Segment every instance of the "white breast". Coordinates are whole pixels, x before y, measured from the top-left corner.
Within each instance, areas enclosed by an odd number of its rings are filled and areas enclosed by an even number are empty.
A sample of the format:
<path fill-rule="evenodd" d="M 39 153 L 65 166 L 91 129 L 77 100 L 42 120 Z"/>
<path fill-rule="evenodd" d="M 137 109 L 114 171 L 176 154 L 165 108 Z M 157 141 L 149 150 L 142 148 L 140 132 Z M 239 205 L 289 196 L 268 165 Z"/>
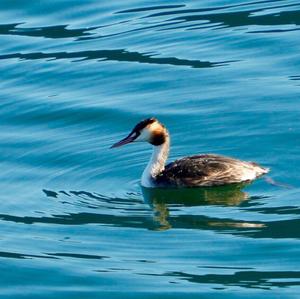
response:
<path fill-rule="evenodd" d="M 154 182 L 151 176 L 148 175 L 144 172 L 141 179 L 141 184 L 143 187 L 150 188 L 154 188 L 155 186 Z"/>

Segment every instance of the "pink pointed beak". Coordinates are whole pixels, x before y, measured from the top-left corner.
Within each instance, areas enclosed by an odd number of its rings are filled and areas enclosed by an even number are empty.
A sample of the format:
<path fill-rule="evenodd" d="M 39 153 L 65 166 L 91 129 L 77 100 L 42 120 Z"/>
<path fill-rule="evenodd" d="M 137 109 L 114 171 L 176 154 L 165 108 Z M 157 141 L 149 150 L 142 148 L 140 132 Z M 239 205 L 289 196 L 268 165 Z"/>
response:
<path fill-rule="evenodd" d="M 128 136 L 116 143 L 111 146 L 110 148 L 114 148 L 122 146 L 129 143 L 133 142 L 135 139 L 132 135 L 132 134 L 131 132 Z"/>

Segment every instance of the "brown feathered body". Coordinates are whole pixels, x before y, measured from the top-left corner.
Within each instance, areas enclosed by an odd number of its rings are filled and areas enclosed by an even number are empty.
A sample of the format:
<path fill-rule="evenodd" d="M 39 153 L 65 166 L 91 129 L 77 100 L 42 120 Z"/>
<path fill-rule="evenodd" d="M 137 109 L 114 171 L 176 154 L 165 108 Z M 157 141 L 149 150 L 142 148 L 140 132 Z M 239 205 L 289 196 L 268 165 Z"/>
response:
<path fill-rule="evenodd" d="M 169 153 L 170 137 L 166 127 L 160 123 L 156 118 L 149 118 L 138 123 L 133 129 L 128 136 L 113 145 L 112 147 L 118 147 L 133 142 L 147 142 L 153 145 L 153 152 L 149 162 L 143 173 L 141 180 L 142 187 L 201 187 L 218 186 L 238 183 L 249 182 L 268 172 L 267 168 L 262 167 L 256 163 L 252 162 L 243 161 L 219 155 L 211 154 L 196 155 L 182 158 L 175 161 L 165 166 L 166 161 Z"/>
<path fill-rule="evenodd" d="M 203 155 L 198 155 L 186 157 L 176 160 L 170 164 L 166 165 L 165 169 L 154 178 L 156 185 L 161 186 L 186 187 L 209 186 L 218 186 L 251 181 L 268 172 L 268 169 L 260 166 L 256 163 L 243 161 L 219 155 L 209 154 L 205 154 Z"/>

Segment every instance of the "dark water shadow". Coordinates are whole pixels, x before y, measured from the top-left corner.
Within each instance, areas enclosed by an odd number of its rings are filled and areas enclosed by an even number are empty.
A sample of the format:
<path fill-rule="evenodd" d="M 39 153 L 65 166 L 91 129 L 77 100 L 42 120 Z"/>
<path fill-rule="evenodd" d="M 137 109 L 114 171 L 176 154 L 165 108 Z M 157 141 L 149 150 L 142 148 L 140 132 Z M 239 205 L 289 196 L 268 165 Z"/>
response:
<path fill-rule="evenodd" d="M 42 253 L 45 255 L 30 254 L 24 253 L 10 252 L 0 251 L 0 259 L 2 258 L 23 259 L 37 259 L 35 258 L 42 259 L 55 259 L 55 260 L 67 258 L 85 259 L 89 259 L 100 260 L 110 258 L 107 256 L 94 255 L 86 254 L 81 254 L 64 252 L 56 253 L 47 253 L 49 252 Z"/>
<path fill-rule="evenodd" d="M 209 195 L 201 193 L 202 198 L 199 202 L 199 193 L 195 193 L 191 189 L 187 199 L 178 195 L 176 199 L 173 191 L 164 192 L 164 197 L 159 197 L 155 191 L 155 197 L 151 196 L 146 198 L 146 204 L 141 198 L 138 200 L 132 196 L 128 195 L 128 198 L 113 198 L 85 191 L 64 191 L 42 190 L 49 200 L 55 200 L 62 206 L 64 213 L 45 216 L 21 216 L 4 214 L 0 214 L 0 220 L 31 225 L 38 223 L 53 225 L 77 225 L 98 224 L 116 227 L 132 228 L 156 230 L 161 230 L 171 228 L 200 229 L 206 229 L 233 233 L 237 232 L 242 228 L 247 228 L 247 222 L 228 219 L 222 219 L 210 217 L 203 215 L 185 215 L 175 216 L 169 215 L 169 205 L 176 205 L 178 209 L 187 206 L 211 205 L 212 204 L 225 205 L 224 199 L 218 198 L 213 190 Z M 227 195 L 231 197 L 227 203 L 229 205 L 234 205 L 245 199 L 245 193 L 238 191 L 228 191 Z M 84 209 L 85 212 L 72 213 L 68 212 L 68 206 L 78 209 Z M 265 224 L 260 223 L 250 224 L 252 230 L 254 225 L 260 228 Z M 170 193 L 173 193 L 173 198 L 169 197 Z"/>
<path fill-rule="evenodd" d="M 134 198 L 138 195 L 134 193 L 127 193 L 128 198 L 109 197 L 95 192 L 91 192 L 82 190 L 78 191 L 70 190 L 72 191 L 56 191 L 44 189 L 42 190 L 47 197 L 54 198 L 60 200 L 61 204 L 75 206 L 81 208 L 85 208 L 97 210 L 104 208 L 111 210 L 111 213 L 114 213 L 114 210 L 129 211 L 144 211 L 144 209 L 138 206 L 143 202 L 140 199 Z M 62 196 L 60 195 L 65 195 L 71 199 L 65 198 L 61 200 Z"/>
<path fill-rule="evenodd" d="M 3 258 L 23 259 L 32 259 L 36 258 L 51 259 L 58 259 L 57 257 L 53 256 L 47 256 L 41 255 L 29 254 L 21 253 L 11 252 L 7 252 L 1 251 L 0 254 L 0 259 Z"/>
<path fill-rule="evenodd" d="M 119 22 L 83 28 L 70 29 L 68 24 L 39 27 L 21 27 L 25 23 L 0 24 L 0 35 L 7 35 L 50 38 L 50 39 L 73 38 L 78 41 L 83 40 L 106 38 L 114 38 L 120 35 L 129 34 L 141 31 L 146 31 L 151 29 L 168 30 L 183 28 L 190 30 L 203 28 L 248 26 L 255 25 L 299 25 L 299 10 L 261 14 L 267 9 L 282 9 L 296 6 L 299 4 L 276 4 L 283 1 L 266 0 L 258 1 L 213 7 L 194 9 L 180 9 L 186 6 L 184 4 L 176 5 L 171 5 L 153 6 L 136 8 L 115 12 L 115 14 L 134 13 L 139 13 L 158 10 L 159 12 L 140 17 L 142 18 L 153 18 L 165 16 L 175 16 L 168 19 L 161 21 L 149 26 L 142 24 L 137 28 L 131 29 L 126 30 L 110 34 L 98 34 L 97 29 L 119 25 L 131 22 L 132 19 L 123 20 Z M 241 11 L 227 12 L 216 12 L 216 11 L 240 7 L 253 6 L 265 3 L 277 3 L 271 7 L 255 8 Z M 297 28 L 285 29 L 264 31 L 262 30 L 249 31 L 249 33 L 265 33 L 293 31 L 298 30 Z M 204 21 L 212 24 L 208 27 L 204 24 L 197 24 L 197 21 Z M 181 25 L 175 28 L 171 26 L 177 24 Z"/>
<path fill-rule="evenodd" d="M 70 59 L 74 62 L 79 61 L 89 60 L 108 61 L 129 62 L 133 62 L 149 64 L 169 65 L 174 66 L 186 66 L 194 68 L 208 68 L 226 65 L 235 61 L 229 61 L 215 62 L 195 60 L 181 59 L 175 57 L 171 57 L 163 58 L 157 57 L 153 54 L 126 51 L 125 49 L 119 49 L 117 50 L 96 50 L 90 51 L 68 52 L 42 53 L 44 52 L 26 53 L 28 54 L 17 53 L 0 55 L 0 60 L 9 59 L 33 60 L 46 59 L 51 60 Z"/>
<path fill-rule="evenodd" d="M 165 230 L 173 228 L 184 228 L 212 230 L 237 235 L 245 236 L 253 238 L 293 238 L 300 239 L 300 233 L 298 229 L 300 221 L 297 216 L 300 214 L 300 208 L 295 206 L 271 207 L 257 206 L 257 200 L 265 198 L 264 196 L 258 197 L 250 197 L 243 189 L 246 185 L 242 184 L 231 186 L 203 188 L 168 189 L 142 188 L 145 201 L 152 207 L 155 216 L 154 219 L 157 224 L 157 229 L 161 230 Z M 245 221 L 233 220 L 225 218 L 223 219 L 197 215 L 182 215 L 172 216 L 172 210 L 187 206 L 208 206 L 216 205 L 225 207 L 238 206 L 241 212 L 252 212 L 269 215 L 291 215 L 290 219 L 286 220 L 264 221 Z"/>
<path fill-rule="evenodd" d="M 210 12 L 235 8 L 243 8 L 249 6 L 255 6 L 263 4 L 273 4 L 271 3 L 277 4 L 282 1 L 282 4 L 284 0 L 263 0 L 261 1 L 257 1 L 234 4 L 218 6 L 209 7 L 201 8 L 191 8 L 181 9 L 169 10 L 151 14 L 143 17 L 144 18 L 149 18 L 165 16 L 171 15 L 175 15 L 197 13 Z M 296 4 L 290 4 L 288 5 L 284 4 L 279 6 L 278 5 L 272 6 L 273 7 L 268 6 L 264 8 L 257 9 L 257 10 L 262 11 L 267 8 L 287 7 L 292 6 L 296 6 Z"/>
<path fill-rule="evenodd" d="M 297 82 L 297 84 L 294 85 L 296 86 L 300 86 L 300 85 L 299 83 L 298 85 L 298 81 L 300 81 L 300 76 L 298 75 L 292 75 L 288 77 L 290 79 L 288 80 L 295 81 L 296 84 Z"/>
<path fill-rule="evenodd" d="M 154 30 L 159 31 L 165 31 L 183 29 L 187 30 L 210 29 L 218 29 L 232 27 L 242 27 L 251 28 L 251 26 L 272 26 L 295 25 L 299 25 L 299 10 L 291 10 L 269 13 L 265 10 L 274 9 L 279 9 L 283 10 L 299 6 L 295 3 L 289 4 L 285 4 L 281 1 L 273 0 L 268 0 L 264 1 L 259 1 L 214 7 L 194 9 L 184 9 L 170 8 L 166 10 L 162 9 L 160 12 L 140 17 L 139 19 L 148 19 L 166 16 L 173 16 L 164 20 L 157 19 L 150 25 L 140 24 L 139 27 L 118 32 L 106 35 L 101 35 L 95 34 L 92 36 L 87 36 L 79 37 L 78 40 L 86 40 L 104 38 L 116 37 L 120 35 L 131 34 L 142 31 Z M 277 33 L 300 30 L 297 28 L 278 28 L 272 29 L 263 27 L 263 30 L 248 30 L 247 33 Z M 150 10 L 152 8 L 143 7 L 119 12 L 116 13 L 139 13 Z M 255 5 L 260 5 L 266 3 L 274 3 L 274 5 L 261 8 L 255 8 Z M 235 9 L 241 7 L 241 11 L 223 11 L 227 9 Z M 253 6 L 254 8 L 246 10 L 242 7 Z M 155 9 L 159 10 L 159 7 L 154 7 Z"/>
<path fill-rule="evenodd" d="M 94 255 L 88 254 L 84 254 L 70 253 L 64 252 L 66 253 L 44 253 L 48 256 L 56 258 L 63 258 L 65 257 L 70 258 L 87 259 L 101 260 L 103 259 L 110 258 L 107 256 Z"/>
<path fill-rule="evenodd" d="M 117 36 L 131 34 L 142 31 L 165 31 L 183 29 L 189 30 L 206 29 L 216 29 L 220 28 L 257 25 L 277 25 L 298 24 L 298 11 L 289 11 L 270 14 L 263 11 L 270 9 L 283 9 L 293 7 L 299 4 L 286 4 L 279 0 L 264 0 L 262 1 L 257 1 L 220 6 L 203 8 L 188 9 L 180 9 L 180 7 L 164 6 L 142 7 L 116 12 L 118 14 L 123 13 L 141 13 L 153 10 L 158 10 L 159 12 L 144 16 L 138 17 L 139 20 L 148 19 L 150 20 L 142 23 L 137 27 L 131 30 L 129 25 L 128 29 L 110 34 L 104 35 L 95 34 L 92 36 L 79 37 L 78 40 L 86 40 L 104 38 L 117 38 Z M 248 33 L 272 33 L 298 30 L 288 28 L 283 30 L 266 30 L 248 31 Z M 242 8 L 240 11 L 227 12 L 223 10 Z M 156 18 L 164 16 L 175 16 L 164 20 Z M 266 3 L 267 4 L 264 8 L 254 8 Z M 151 18 L 155 20 L 152 24 L 148 25 Z M 255 7 L 245 11 L 244 7 Z M 274 2 L 274 5 L 267 5 Z M 133 21 L 129 19 L 128 22 Z"/>
<path fill-rule="evenodd" d="M 39 37 L 55 39 L 66 38 L 73 38 L 84 37 L 92 35 L 90 31 L 100 28 L 97 26 L 77 29 L 67 29 L 68 25 L 60 25 L 41 27 L 30 27 L 24 28 L 18 27 L 25 23 L 14 23 L 12 24 L 0 24 L 0 35 L 11 35 L 20 36 Z"/>
<path fill-rule="evenodd" d="M 247 200 L 248 196 L 242 189 L 246 184 L 241 184 L 239 185 L 202 188 L 146 188 L 142 187 L 142 191 L 145 202 L 149 204 L 153 210 L 155 215 L 154 219 L 158 225 L 158 229 L 163 230 L 172 228 L 172 218 L 170 211 L 170 207 L 183 208 L 181 207 L 204 206 L 209 205 L 232 206 L 238 205 L 243 201 Z M 220 222 L 211 222 L 215 225 Z M 239 225 L 235 223 L 234 226 Z M 260 226 L 262 224 L 256 224 Z"/>
<path fill-rule="evenodd" d="M 238 185 L 233 185 L 227 186 L 191 188 L 148 188 L 142 187 L 142 191 L 144 198 L 147 202 L 151 204 L 155 203 L 174 204 L 179 204 L 185 206 L 214 205 L 218 205 L 231 206 L 240 204 L 242 201 L 246 200 L 249 196 L 242 189 L 248 184 L 240 184 Z"/>
<path fill-rule="evenodd" d="M 252 238 L 300 238 L 300 232 L 295 227 L 300 226 L 300 220 L 271 222 L 250 222 L 226 218 L 209 217 L 204 215 L 179 215 L 173 216 L 169 214 L 165 207 L 156 206 L 156 212 L 158 216 L 153 219 L 152 215 L 118 215 L 95 213 L 89 213 L 85 212 L 77 213 L 55 214 L 50 216 L 44 216 L 40 217 L 34 216 L 20 216 L 5 214 L 0 214 L 1 221 L 6 221 L 31 225 L 39 224 L 72 226 L 94 224 L 100 224 L 105 226 L 154 230 L 179 229 L 210 230 L 221 233 L 244 236 Z M 290 228 L 290 226 L 294 228 L 294 232 Z"/>
<path fill-rule="evenodd" d="M 143 189 L 144 202 L 140 194 L 129 195 L 124 198 L 111 197 L 86 191 L 62 191 L 44 190 L 44 194 L 51 200 L 56 200 L 64 212 L 45 216 L 31 216 L 0 214 L 0 220 L 31 225 L 42 223 L 50 225 L 69 225 L 74 226 L 78 225 L 99 224 L 105 226 L 157 230 L 178 229 L 209 230 L 219 233 L 235 235 L 251 238 L 267 238 L 280 239 L 285 238 L 300 239 L 300 227 L 299 209 L 295 207 L 271 207 L 257 206 L 260 197 L 251 197 L 239 187 L 225 187 L 200 189 L 174 189 L 170 190 L 152 189 Z M 200 207 L 202 206 L 218 206 L 226 212 L 233 207 L 237 207 L 241 212 L 241 217 L 243 212 L 252 213 L 273 214 L 275 219 L 266 221 L 259 220 L 247 221 L 234 219 L 224 216 L 211 217 L 201 213 L 201 209 L 197 209 L 197 214 L 184 214 L 186 207 Z M 84 212 L 68 212 L 70 205 L 71 209 L 84 209 Z M 288 220 L 281 220 L 283 215 L 289 215 Z M 276 215 L 280 215 L 280 220 L 276 220 Z M 179 215 L 176 211 L 180 211 Z"/>
<path fill-rule="evenodd" d="M 252 289 L 258 289 L 269 290 L 275 287 L 279 288 L 283 288 L 300 285 L 300 271 L 238 271 L 232 274 L 206 274 L 200 275 L 181 272 L 168 272 L 160 275 L 155 273 L 154 276 L 158 276 L 173 277 L 193 283 L 204 284 L 217 284 L 226 287 L 235 286 Z M 144 274 L 147 275 L 153 275 L 151 274 Z"/>
<path fill-rule="evenodd" d="M 289 76 L 289 79 L 293 81 L 297 81 L 300 80 L 300 75 L 291 75 L 293 76 Z"/>
<path fill-rule="evenodd" d="M 215 28 L 222 28 L 248 26 L 272 26 L 295 25 L 300 25 L 300 10 L 275 12 L 268 14 L 261 14 L 265 9 L 252 9 L 245 11 L 230 12 L 214 13 L 202 13 L 195 11 L 191 11 L 186 15 L 182 15 L 168 20 L 168 22 L 173 21 L 177 21 L 183 24 L 181 28 L 185 27 L 187 23 L 191 23 L 194 28 L 189 29 L 200 29 L 202 26 L 207 27 L 207 22 L 211 25 L 215 24 Z M 277 8 L 286 8 L 290 6 L 295 6 L 295 4 L 291 5 L 287 5 L 277 6 L 272 7 L 273 9 Z M 253 31 L 253 33 L 262 33 L 266 31 L 261 30 Z M 291 30 L 295 30 L 295 28 L 291 28 Z M 285 29 L 285 31 L 289 31 L 289 29 Z M 197 24 L 198 20 L 201 23 Z"/>

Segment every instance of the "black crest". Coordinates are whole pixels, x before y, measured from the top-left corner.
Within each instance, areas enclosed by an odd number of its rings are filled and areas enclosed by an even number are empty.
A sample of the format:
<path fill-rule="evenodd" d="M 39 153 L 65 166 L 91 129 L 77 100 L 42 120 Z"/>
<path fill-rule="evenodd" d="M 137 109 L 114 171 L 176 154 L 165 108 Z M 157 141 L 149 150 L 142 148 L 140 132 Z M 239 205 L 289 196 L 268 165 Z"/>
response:
<path fill-rule="evenodd" d="M 142 130 L 150 124 L 151 124 L 157 121 L 155 118 L 150 118 L 146 119 L 140 122 L 133 128 L 132 132 L 140 133 L 141 129 Z"/>

